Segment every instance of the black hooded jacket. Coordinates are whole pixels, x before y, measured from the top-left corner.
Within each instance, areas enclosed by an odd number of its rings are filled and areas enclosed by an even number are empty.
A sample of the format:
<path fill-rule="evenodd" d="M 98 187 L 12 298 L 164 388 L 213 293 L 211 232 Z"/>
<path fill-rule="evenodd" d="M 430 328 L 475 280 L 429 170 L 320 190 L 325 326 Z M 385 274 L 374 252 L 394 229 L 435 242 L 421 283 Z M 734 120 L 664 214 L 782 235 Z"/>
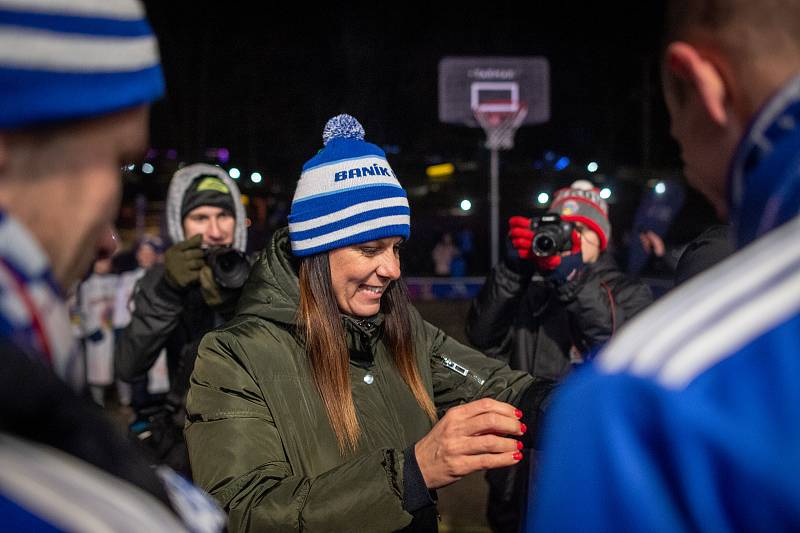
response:
<path fill-rule="evenodd" d="M 619 269 L 609 254 L 603 252 L 597 262 L 587 265 L 577 278 L 560 286 L 556 286 L 540 277 L 516 271 L 503 261 L 495 267 L 471 307 L 467 324 L 467 335 L 471 343 L 486 354 L 506 362 L 514 369 L 523 370 L 535 376 L 558 380 L 567 374 L 573 362 L 580 361 L 603 345 L 617 329 L 652 302 L 651 292 L 645 284 L 628 278 Z"/>
<path fill-rule="evenodd" d="M 143 376 L 155 362 L 162 348 L 166 348 L 171 389 L 168 400 L 177 406 L 182 406 L 199 343 L 203 335 L 232 316 L 235 306 L 235 298 L 225 305 L 212 309 L 204 300 L 199 285 L 195 284 L 183 290 L 175 289 L 166 282 L 164 265 L 154 265 L 138 283 L 133 296 L 133 309 L 130 323 L 117 340 L 115 350 L 115 367 L 117 376 L 122 380 L 131 381 Z M 184 234 L 183 223 L 184 200 L 190 192 L 192 185 L 199 176 L 214 176 L 227 185 L 234 210 L 233 248 L 241 252 L 246 249 L 246 233 L 245 218 L 238 187 L 225 171 L 214 166 L 203 164 L 192 164 L 178 171 L 171 180 L 166 201 L 167 230 L 173 243 L 184 241 L 188 236 Z"/>

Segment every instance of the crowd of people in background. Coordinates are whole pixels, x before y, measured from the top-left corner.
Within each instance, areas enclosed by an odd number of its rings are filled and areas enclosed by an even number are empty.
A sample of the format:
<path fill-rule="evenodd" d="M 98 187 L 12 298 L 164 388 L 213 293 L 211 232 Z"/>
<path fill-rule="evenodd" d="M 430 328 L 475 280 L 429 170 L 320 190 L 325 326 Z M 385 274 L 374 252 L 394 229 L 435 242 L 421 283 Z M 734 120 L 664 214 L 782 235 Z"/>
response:
<path fill-rule="evenodd" d="M 138 406 L 146 403 L 148 394 L 163 392 L 166 375 L 163 358 L 159 360 L 148 377 L 141 382 L 129 383 L 116 379 L 117 374 L 114 362 L 115 341 L 131 319 L 130 304 L 137 281 L 154 265 L 162 261 L 163 251 L 163 240 L 158 236 L 144 235 L 131 250 L 136 262 L 136 268 L 129 270 L 119 271 L 114 265 L 114 256 L 95 261 L 90 275 L 80 283 L 79 287 L 71 296 L 68 302 L 73 332 L 86 364 L 86 381 L 94 401 L 104 407 L 109 399 L 115 399 L 117 404 Z"/>

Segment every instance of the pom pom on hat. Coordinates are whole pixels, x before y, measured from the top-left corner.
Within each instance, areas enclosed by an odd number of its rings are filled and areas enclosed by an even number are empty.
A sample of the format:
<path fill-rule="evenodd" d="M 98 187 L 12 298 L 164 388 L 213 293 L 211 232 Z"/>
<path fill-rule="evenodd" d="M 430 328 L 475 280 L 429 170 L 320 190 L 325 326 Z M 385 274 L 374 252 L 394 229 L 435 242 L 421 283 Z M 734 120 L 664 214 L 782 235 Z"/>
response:
<path fill-rule="evenodd" d="M 589 181 L 584 179 L 580 179 L 573 182 L 570 186 L 571 189 L 575 189 L 579 190 L 588 191 L 595 189 L 594 185 Z"/>
<path fill-rule="evenodd" d="M 340 114 L 330 119 L 325 126 L 323 132 L 323 143 L 326 147 L 332 139 L 341 138 L 354 139 L 363 141 L 365 137 L 365 131 L 362 125 L 353 116 L 346 114 Z"/>

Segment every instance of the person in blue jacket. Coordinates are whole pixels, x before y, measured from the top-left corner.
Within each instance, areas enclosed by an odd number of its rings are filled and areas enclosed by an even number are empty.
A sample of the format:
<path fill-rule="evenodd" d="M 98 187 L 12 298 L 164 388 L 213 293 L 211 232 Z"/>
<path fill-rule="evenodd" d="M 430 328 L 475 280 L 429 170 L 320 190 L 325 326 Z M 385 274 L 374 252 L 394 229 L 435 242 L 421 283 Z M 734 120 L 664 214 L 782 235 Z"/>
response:
<path fill-rule="evenodd" d="M 207 495 L 167 467 L 152 468 L 100 409 L 79 395 L 84 377 L 82 357 L 73 342 L 66 298 L 97 258 L 109 257 L 116 248 L 113 227 L 122 193 L 121 166 L 140 159 L 147 148 L 149 107 L 164 94 L 164 82 L 156 39 L 139 0 L 0 0 L 0 531 L 123 531 L 218 532 L 225 527 L 225 516 Z"/>
<path fill-rule="evenodd" d="M 738 252 L 651 306 L 606 346 L 593 365 L 586 365 L 569 379 L 554 399 L 545 425 L 536 491 L 528 506 L 527 531 L 786 531 L 800 528 L 800 240 L 800 2 L 771 2 L 678 0 L 670 2 L 663 67 L 663 87 L 674 135 L 681 148 L 685 175 L 732 224 Z"/>

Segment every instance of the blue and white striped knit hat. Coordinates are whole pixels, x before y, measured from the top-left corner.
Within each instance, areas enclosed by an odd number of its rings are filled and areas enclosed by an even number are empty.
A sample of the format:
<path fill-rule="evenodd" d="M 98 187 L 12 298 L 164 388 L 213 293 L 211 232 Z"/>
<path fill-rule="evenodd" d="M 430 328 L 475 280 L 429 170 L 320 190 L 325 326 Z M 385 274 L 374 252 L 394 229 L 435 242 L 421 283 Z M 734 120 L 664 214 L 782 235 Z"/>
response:
<path fill-rule="evenodd" d="M 354 244 L 395 236 L 408 238 L 410 234 L 410 211 L 406 193 L 386 160 L 385 153 L 378 146 L 364 141 L 365 132 L 360 123 L 350 115 L 342 114 L 329 120 L 323 131 L 324 148 L 305 164 L 294 196 L 289 217 L 289 235 L 294 256 L 307 256 Z"/>
<path fill-rule="evenodd" d="M 134 107 L 158 99 L 165 92 L 156 39 L 146 19 L 143 6 L 136 0 L 0 0 L 0 129 L 17 129 L 35 125 L 97 116 Z"/>

